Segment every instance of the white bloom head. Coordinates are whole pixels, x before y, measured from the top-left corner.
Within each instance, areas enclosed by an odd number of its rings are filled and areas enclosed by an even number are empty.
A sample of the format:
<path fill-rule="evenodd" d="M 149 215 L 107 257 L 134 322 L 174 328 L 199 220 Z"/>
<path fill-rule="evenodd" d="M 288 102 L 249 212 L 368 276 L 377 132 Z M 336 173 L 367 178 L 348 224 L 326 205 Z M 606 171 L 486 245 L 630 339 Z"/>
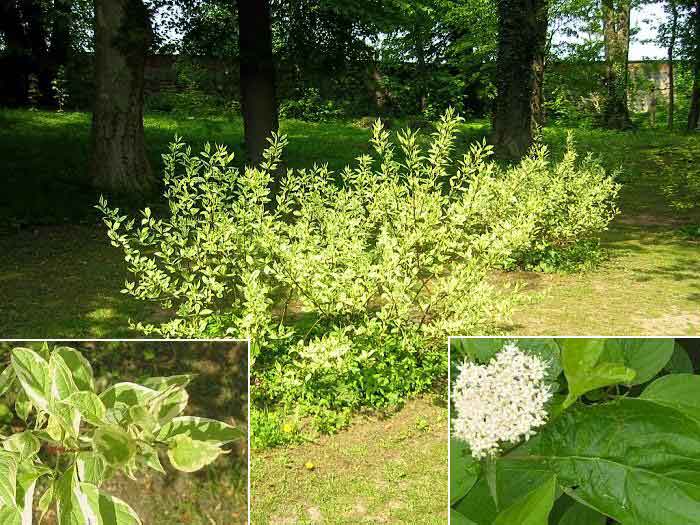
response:
<path fill-rule="evenodd" d="M 502 444 L 513 443 L 529 439 L 547 419 L 546 404 L 552 396 L 551 390 L 545 383 L 548 363 L 536 356 L 524 353 L 513 343 L 508 343 L 485 366 L 466 361 L 459 368 L 459 373 L 452 387 L 452 399 L 456 412 L 451 424 L 454 437 L 467 442 L 474 457 L 478 459 L 498 454 Z"/>

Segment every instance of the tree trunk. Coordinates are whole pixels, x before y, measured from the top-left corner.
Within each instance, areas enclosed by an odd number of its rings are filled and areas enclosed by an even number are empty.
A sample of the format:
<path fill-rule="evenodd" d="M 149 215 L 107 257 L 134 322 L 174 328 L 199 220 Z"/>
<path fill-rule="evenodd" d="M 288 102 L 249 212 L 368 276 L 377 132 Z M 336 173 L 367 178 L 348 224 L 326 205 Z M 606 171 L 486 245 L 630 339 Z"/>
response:
<path fill-rule="evenodd" d="M 671 23 L 668 49 L 667 53 L 668 57 L 668 107 L 667 126 L 669 130 L 673 130 L 674 124 L 675 99 L 674 58 L 674 54 L 677 32 L 678 9 L 675 0 L 670 0 L 669 5 L 671 12 Z"/>
<path fill-rule="evenodd" d="M 526 154 L 532 143 L 535 121 L 533 109 L 541 113 L 538 107 L 539 101 L 532 103 L 541 88 L 541 83 L 536 80 L 538 57 L 542 57 L 546 40 L 547 20 L 547 0 L 497 0 L 499 28 L 497 71 L 497 92 L 496 107 L 493 122 L 492 140 L 497 156 L 504 159 L 517 160 Z"/>
<path fill-rule="evenodd" d="M 143 120 L 144 73 L 145 56 L 152 40 L 152 30 L 149 12 L 140 0 L 95 0 L 95 68 L 96 94 L 92 119 L 90 173 L 95 186 L 103 190 L 119 193 L 144 194 L 151 189 L 153 181 L 145 150 Z"/>
<path fill-rule="evenodd" d="M 51 43 L 49 52 L 54 69 L 66 64 L 69 54 L 71 45 L 70 36 L 70 28 L 72 20 L 71 0 L 54 0 L 54 17 L 52 27 Z"/>
<path fill-rule="evenodd" d="M 603 106 L 602 125 L 610 129 L 626 129 L 632 126 L 629 114 L 627 96 L 628 74 L 628 61 L 630 34 L 630 17 L 631 9 L 630 0 L 602 0 L 602 7 L 606 73 L 607 94 Z"/>
<path fill-rule="evenodd" d="M 692 15 L 692 25 L 694 34 L 693 51 L 692 57 L 693 63 L 693 83 L 691 95 L 691 102 L 689 111 L 687 129 L 690 131 L 697 130 L 700 118 L 700 0 L 695 0 L 694 5 L 694 11 Z"/>
<path fill-rule="evenodd" d="M 35 75 L 38 81 L 39 97 L 39 101 L 43 104 L 50 104 L 51 100 L 51 77 L 48 62 L 47 34 L 44 22 L 45 14 L 41 0 L 22 0 L 22 10 L 26 26 L 27 36 L 31 52 L 30 74 Z"/>
<path fill-rule="evenodd" d="M 427 106 L 427 72 L 425 52 L 425 45 L 423 37 L 422 27 L 415 23 L 414 28 L 415 33 L 414 38 L 416 57 L 417 60 L 416 69 L 418 81 L 417 84 L 417 102 L 419 113 L 423 114 Z"/>
<path fill-rule="evenodd" d="M 687 128 L 689 132 L 698 129 L 700 118 L 700 71 L 696 70 L 693 82 L 691 97 L 691 102 L 689 112 Z"/>
<path fill-rule="evenodd" d="M 276 132 L 279 126 L 275 86 L 275 76 L 272 43 L 270 8 L 269 0 L 237 0 L 239 25 L 240 75 L 241 103 L 244 125 L 246 148 L 249 161 L 256 164 L 262 159 L 262 155 L 268 144 L 267 140 L 272 132 Z"/>
<path fill-rule="evenodd" d="M 545 16 L 545 31 L 539 36 L 543 39 L 538 44 L 532 67 L 533 73 L 532 115 L 533 124 L 539 128 L 543 127 L 545 123 L 544 92 L 544 82 L 546 51 L 546 14 Z"/>
<path fill-rule="evenodd" d="M 27 101 L 27 78 L 30 71 L 31 51 L 27 36 L 25 32 L 23 19 L 17 1 L 0 1 L 0 31 L 3 36 L 6 48 L 1 65 L 3 73 L 0 83 L 2 92 L 0 94 L 2 103 L 10 105 L 24 105 Z"/>

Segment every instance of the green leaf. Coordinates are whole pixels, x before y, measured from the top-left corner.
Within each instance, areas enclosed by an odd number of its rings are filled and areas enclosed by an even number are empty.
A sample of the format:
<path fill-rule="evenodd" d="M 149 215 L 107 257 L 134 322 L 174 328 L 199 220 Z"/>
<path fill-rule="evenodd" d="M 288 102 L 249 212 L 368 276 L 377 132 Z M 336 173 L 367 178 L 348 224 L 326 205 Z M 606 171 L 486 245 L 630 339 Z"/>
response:
<path fill-rule="evenodd" d="M 487 482 L 481 477 L 474 485 L 467 496 L 458 501 L 454 509 L 478 525 L 491 525 L 498 513 Z"/>
<path fill-rule="evenodd" d="M 150 377 L 145 379 L 142 383 L 143 385 L 158 391 L 163 393 L 171 387 L 176 387 L 185 388 L 191 381 L 194 376 L 191 374 L 181 374 L 181 375 L 157 377 Z"/>
<path fill-rule="evenodd" d="M 0 397 L 6 394 L 12 386 L 15 379 L 15 375 L 13 367 L 11 365 L 6 367 L 0 375 Z"/>
<path fill-rule="evenodd" d="M 450 525 L 476 525 L 475 523 L 459 512 L 451 508 L 450 511 Z"/>
<path fill-rule="evenodd" d="M 88 525 L 92 523 L 91 509 L 87 506 L 87 497 L 81 490 L 77 479 L 76 468 L 74 464 L 60 476 L 54 483 L 54 499 L 55 497 L 59 525 Z"/>
<path fill-rule="evenodd" d="M 700 376 L 688 374 L 672 374 L 659 378 L 647 386 L 639 398 L 645 399 L 669 406 L 682 412 L 690 417 L 700 421 Z"/>
<path fill-rule="evenodd" d="M 693 364 L 685 348 L 675 341 L 674 351 L 669 361 L 664 368 L 670 373 L 685 373 L 692 374 L 694 371 Z"/>
<path fill-rule="evenodd" d="M 147 406 L 151 400 L 158 396 L 158 392 L 150 388 L 130 382 L 115 383 L 100 394 L 100 398 L 107 409 L 115 408 L 120 403 L 128 407 L 139 406 Z"/>
<path fill-rule="evenodd" d="M 156 449 L 149 446 L 145 446 L 141 451 L 145 464 L 150 468 L 160 473 L 164 474 L 166 473 L 161 463 L 160 458 Z"/>
<path fill-rule="evenodd" d="M 93 449 L 100 454 L 109 465 L 118 466 L 126 465 L 136 454 L 137 448 L 135 440 L 125 431 L 119 427 L 110 425 L 98 428 L 93 437 Z"/>
<path fill-rule="evenodd" d="M 22 514 L 20 510 L 16 507 L 0 507 L 0 525 L 22 525 Z"/>
<path fill-rule="evenodd" d="M 61 357 L 70 370 L 77 388 L 82 391 L 94 391 L 94 376 L 92 367 L 88 360 L 78 351 L 72 348 L 66 347 L 57 347 L 52 351 Z"/>
<path fill-rule="evenodd" d="M 149 378 L 144 381 L 143 385 L 157 390 L 161 395 L 156 398 L 153 405 L 150 409 L 157 419 L 160 424 L 166 423 L 183 412 L 189 400 L 188 393 L 184 389 L 191 380 L 192 375 L 180 375 L 178 376 Z"/>
<path fill-rule="evenodd" d="M 59 354 L 52 354 L 49 361 L 49 371 L 51 383 L 51 394 L 54 399 L 58 400 L 62 400 L 68 397 L 72 394 L 79 391 L 74 381 L 70 370 Z"/>
<path fill-rule="evenodd" d="M 510 461 L 510 455 L 494 459 L 497 499 L 498 509 L 502 510 L 512 506 L 534 488 L 539 487 L 548 482 L 552 476 L 551 470 L 537 465 L 524 464 L 520 461 Z M 511 454 L 519 454 L 526 453 L 531 443 L 527 442 L 511 452 Z"/>
<path fill-rule="evenodd" d="M 81 417 L 78 409 L 59 401 L 52 401 L 49 406 L 49 410 L 51 425 L 54 431 L 54 435 L 59 430 L 69 436 L 77 438 L 79 434 Z M 63 438 L 57 438 L 59 441 Z"/>
<path fill-rule="evenodd" d="M 22 509 L 23 523 L 31 523 L 33 508 L 34 491 L 37 479 L 43 475 L 48 473 L 49 469 L 43 466 L 39 468 L 30 463 L 19 464 L 17 479 L 17 487 L 16 502 L 18 507 Z"/>
<path fill-rule="evenodd" d="M 205 441 L 197 441 L 184 434 L 180 434 L 169 440 L 170 446 L 168 450 L 168 456 L 173 467 L 180 471 L 189 472 L 194 472 L 213 462 L 223 452 L 217 444 Z"/>
<path fill-rule="evenodd" d="M 95 485 L 88 483 L 81 483 L 80 488 L 87 498 L 87 502 L 93 513 L 97 518 L 95 525 L 141 525 L 141 521 L 133 509 L 123 501 L 117 498 L 100 491 Z"/>
<path fill-rule="evenodd" d="M 27 396 L 24 390 L 20 390 L 18 394 L 15 401 L 15 412 L 19 418 L 26 422 L 33 407 L 32 403 Z"/>
<path fill-rule="evenodd" d="M 15 506 L 17 490 L 17 473 L 18 467 L 16 458 L 12 453 L 5 451 L 0 451 L 0 506 Z"/>
<path fill-rule="evenodd" d="M 549 514 L 554 503 L 556 491 L 556 476 L 550 475 L 544 482 L 536 488 L 528 492 L 510 506 L 499 513 L 493 523 L 495 525 L 511 525 L 515 524 L 524 525 L 547 525 Z"/>
<path fill-rule="evenodd" d="M 575 402 L 579 397 L 587 392 L 603 387 L 621 383 L 628 384 L 634 380 L 635 371 L 625 366 L 622 362 L 622 358 L 618 355 L 615 361 L 611 361 L 609 356 L 605 351 L 605 339 L 559 339 L 558 343 L 561 349 L 561 356 L 563 368 L 568 384 L 569 391 L 566 399 L 563 404 L 563 408 L 567 408 Z"/>
<path fill-rule="evenodd" d="M 94 392 L 88 391 L 80 391 L 72 394 L 63 402 L 67 405 L 73 407 L 78 410 L 81 416 L 89 423 L 95 426 L 100 426 L 105 423 L 106 409 L 103 402 Z"/>
<path fill-rule="evenodd" d="M 450 441 L 450 501 L 451 505 L 464 497 L 477 481 L 479 473 L 479 463 L 473 459 L 466 444 L 463 441 L 451 438 Z"/>
<path fill-rule="evenodd" d="M 181 416 L 174 419 L 162 427 L 155 436 L 157 440 L 167 442 L 180 435 L 185 435 L 197 441 L 204 441 L 217 444 L 225 444 L 245 437 L 245 433 L 240 429 L 219 421 L 211 419 L 189 416 Z"/>
<path fill-rule="evenodd" d="M 49 367 L 47 362 L 38 354 L 32 350 L 25 348 L 18 347 L 13 349 L 11 360 L 14 371 L 27 397 L 36 406 L 47 412 L 49 407 L 50 383 Z"/>
<path fill-rule="evenodd" d="M 629 368 L 635 370 L 636 374 L 630 385 L 642 384 L 652 379 L 666 366 L 674 352 L 675 343 L 673 339 L 649 338 L 640 338 L 636 339 L 626 338 L 605 339 L 606 354 L 616 356 L 621 355 L 624 364 Z"/>
<path fill-rule="evenodd" d="M 452 338 L 450 342 L 451 363 L 456 359 L 462 362 L 466 356 L 471 360 L 481 363 L 486 363 L 498 353 L 502 348 L 504 343 L 504 339 L 494 338 Z"/>
<path fill-rule="evenodd" d="M 590 406 L 577 406 L 546 426 L 531 445 L 530 454 L 516 459 L 531 463 L 539 468 L 547 468 L 556 474 L 560 485 L 568 488 L 574 498 L 625 524 L 644 525 L 677 525 L 681 523 L 695 523 L 700 512 L 700 422 L 671 407 L 646 399 L 623 398 L 610 403 Z"/>
<path fill-rule="evenodd" d="M 565 511 L 557 525 L 605 525 L 607 522 L 607 517 L 596 510 L 589 507 L 578 502 L 575 502 Z"/>
<path fill-rule="evenodd" d="M 51 482 L 40 498 L 37 505 L 37 509 L 41 512 L 41 516 L 39 522 L 42 524 L 43 518 L 48 511 L 51 506 L 53 502 L 54 494 L 55 487 L 54 482 Z"/>
<path fill-rule="evenodd" d="M 105 461 L 100 455 L 88 452 L 81 452 L 77 454 L 76 463 L 78 478 L 81 482 L 87 482 L 99 486 L 105 481 L 107 469 Z"/>
<path fill-rule="evenodd" d="M 39 439 L 35 437 L 31 431 L 24 431 L 12 435 L 2 442 L 4 450 L 17 453 L 19 456 L 19 462 L 22 462 L 33 457 L 37 454 L 41 446 Z"/>

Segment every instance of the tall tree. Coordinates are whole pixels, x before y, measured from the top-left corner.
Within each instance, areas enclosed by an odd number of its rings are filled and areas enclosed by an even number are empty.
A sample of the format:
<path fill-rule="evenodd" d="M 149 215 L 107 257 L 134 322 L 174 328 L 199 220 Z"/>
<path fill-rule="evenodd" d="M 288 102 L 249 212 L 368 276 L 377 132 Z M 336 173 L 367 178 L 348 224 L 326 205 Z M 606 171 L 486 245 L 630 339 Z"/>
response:
<path fill-rule="evenodd" d="M 31 75 L 38 80 L 39 93 L 42 97 L 42 101 L 46 101 L 46 97 L 50 95 L 50 84 L 51 78 L 47 68 L 47 32 L 46 21 L 48 17 L 44 4 L 39 0 L 6 0 L 0 3 L 0 30 L 4 37 L 6 48 L 3 53 L 6 57 L 3 67 L 4 84 L 3 95 L 8 102 L 18 104 L 26 103 L 28 90 L 28 80 Z"/>
<path fill-rule="evenodd" d="M 500 158 L 516 160 L 522 157 L 532 144 L 534 128 L 537 123 L 534 117 L 533 109 L 537 109 L 533 101 L 538 90 L 538 60 L 543 56 L 547 29 L 547 0 L 497 0 L 498 24 L 497 91 L 496 105 L 493 121 L 492 140 L 495 146 L 496 153 Z"/>
<path fill-rule="evenodd" d="M 2 63 L 3 72 L 2 87 L 2 103 L 18 104 L 25 104 L 27 96 L 27 87 L 26 82 L 28 71 L 28 65 L 31 55 L 29 42 L 25 30 L 25 26 L 19 2 L 14 0 L 0 2 L 0 33 L 2 33 L 5 46 Z"/>
<path fill-rule="evenodd" d="M 72 4 L 72 0 L 54 0 L 53 5 L 53 17 L 51 31 L 51 39 L 49 53 L 53 73 L 60 65 L 65 65 L 68 58 L 71 46 L 71 42 Z"/>
<path fill-rule="evenodd" d="M 689 22 L 690 26 L 690 34 L 689 39 L 690 48 L 689 52 L 692 66 L 693 83 L 691 94 L 691 101 L 688 118 L 687 129 L 690 131 L 698 129 L 700 118 L 700 0 L 694 0 Z"/>
<path fill-rule="evenodd" d="M 95 0 L 95 70 L 96 92 L 92 122 L 90 171 L 94 185 L 100 189 L 121 193 L 143 194 L 150 190 L 153 182 L 150 166 L 145 153 L 143 121 L 144 73 L 145 58 L 153 37 L 150 14 L 141 0 Z"/>
<path fill-rule="evenodd" d="M 544 95 L 544 88 L 545 64 L 548 51 L 548 34 L 547 30 L 548 18 L 548 5 L 545 0 L 544 4 L 539 15 L 539 20 L 540 28 L 544 26 L 544 31 L 540 30 L 536 35 L 538 39 L 535 45 L 535 53 L 532 64 L 533 74 L 533 90 L 531 103 L 533 124 L 539 127 L 544 126 L 545 120 Z"/>
<path fill-rule="evenodd" d="M 673 130 L 673 122 L 675 114 L 676 105 L 675 66 L 674 62 L 675 58 L 676 42 L 678 35 L 678 6 L 675 0 L 669 0 L 667 6 L 671 20 L 668 29 L 668 43 L 666 50 L 668 73 L 668 107 L 667 126 L 669 130 Z"/>
<path fill-rule="evenodd" d="M 631 5 L 630 0 L 602 0 L 601 5 L 603 25 L 604 48 L 606 68 L 606 95 L 603 106 L 602 123 L 605 127 L 612 129 L 625 129 L 631 127 L 627 98 L 628 76 L 628 61 L 630 37 L 630 25 Z"/>
<path fill-rule="evenodd" d="M 247 154 L 250 161 L 256 163 L 262 158 L 262 154 L 267 145 L 267 138 L 278 129 L 278 109 L 276 97 L 275 71 L 272 47 L 270 4 L 269 0 L 237 0 L 239 29 L 240 77 L 241 101 Z"/>
<path fill-rule="evenodd" d="M 678 26 L 678 7 L 675 0 L 669 0 L 668 5 L 668 9 L 671 20 L 668 30 L 667 62 L 668 72 L 668 103 L 667 126 L 669 130 L 673 130 L 674 124 L 675 100 L 674 55 L 675 50 Z"/>

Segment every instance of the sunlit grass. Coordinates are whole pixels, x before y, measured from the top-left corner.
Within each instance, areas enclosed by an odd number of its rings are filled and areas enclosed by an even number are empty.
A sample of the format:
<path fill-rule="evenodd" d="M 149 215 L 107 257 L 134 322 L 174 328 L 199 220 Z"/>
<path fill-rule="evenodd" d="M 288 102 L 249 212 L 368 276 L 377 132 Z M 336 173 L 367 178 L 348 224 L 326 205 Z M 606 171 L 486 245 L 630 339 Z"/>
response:
<path fill-rule="evenodd" d="M 286 523 L 411 523 L 429 525 L 446 523 L 447 516 L 447 410 L 443 401 L 423 397 L 410 402 L 399 412 L 388 417 L 359 417 L 348 431 L 322 438 L 319 442 L 253 453 L 251 460 L 251 524 Z M 305 468 L 311 462 L 313 469 Z"/>

